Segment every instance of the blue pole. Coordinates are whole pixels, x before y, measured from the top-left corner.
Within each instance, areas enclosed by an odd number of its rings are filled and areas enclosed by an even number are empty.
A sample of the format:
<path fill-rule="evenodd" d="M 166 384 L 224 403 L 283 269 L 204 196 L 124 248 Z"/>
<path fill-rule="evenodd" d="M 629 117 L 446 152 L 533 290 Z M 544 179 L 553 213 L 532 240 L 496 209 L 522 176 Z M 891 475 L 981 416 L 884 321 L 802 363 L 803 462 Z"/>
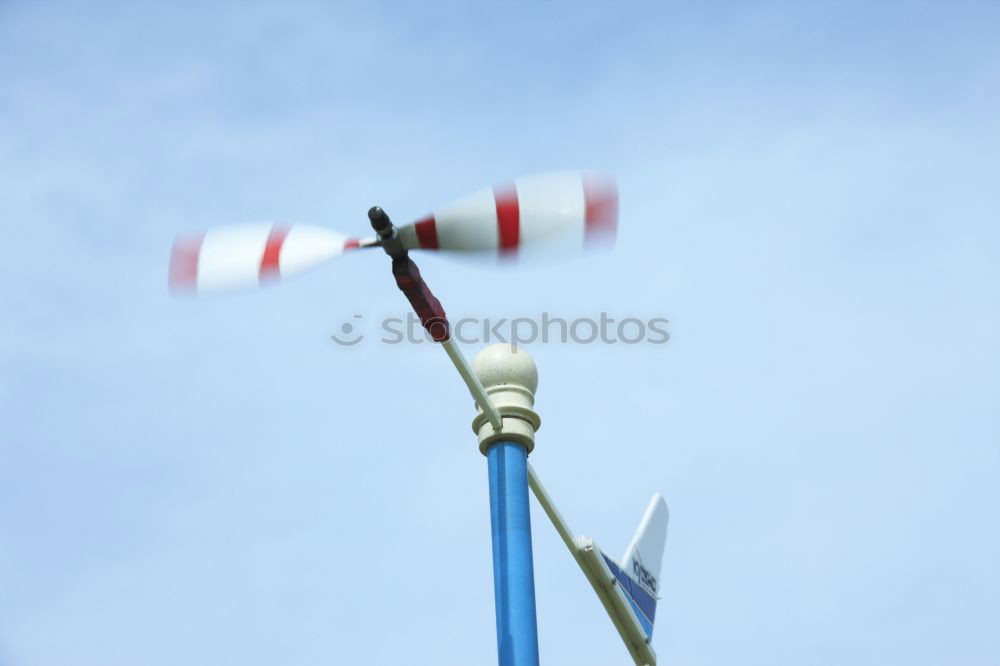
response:
<path fill-rule="evenodd" d="M 507 441 L 498 441 L 490 446 L 487 452 L 490 496 L 497 638 L 499 666 L 535 666 L 539 664 L 528 492 L 527 453 L 524 445 Z"/>

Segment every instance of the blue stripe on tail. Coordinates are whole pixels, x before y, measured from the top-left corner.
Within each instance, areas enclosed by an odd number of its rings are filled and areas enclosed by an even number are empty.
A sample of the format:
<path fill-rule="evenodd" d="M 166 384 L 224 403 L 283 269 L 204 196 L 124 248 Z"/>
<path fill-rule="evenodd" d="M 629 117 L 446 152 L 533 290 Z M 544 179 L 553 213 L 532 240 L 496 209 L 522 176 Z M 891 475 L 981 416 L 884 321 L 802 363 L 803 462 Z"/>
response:
<path fill-rule="evenodd" d="M 629 602 L 640 624 L 643 628 L 648 639 L 652 634 L 653 624 L 655 620 L 656 599 L 652 596 L 626 573 L 621 568 L 618 564 L 602 552 L 603 557 L 609 568 L 615 576 L 620 586 Z"/>

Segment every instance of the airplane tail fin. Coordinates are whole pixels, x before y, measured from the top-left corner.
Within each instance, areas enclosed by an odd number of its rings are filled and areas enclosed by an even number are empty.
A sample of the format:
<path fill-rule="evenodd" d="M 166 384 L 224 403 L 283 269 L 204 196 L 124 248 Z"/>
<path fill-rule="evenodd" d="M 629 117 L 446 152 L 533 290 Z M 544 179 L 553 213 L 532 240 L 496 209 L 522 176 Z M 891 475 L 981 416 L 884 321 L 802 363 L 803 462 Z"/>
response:
<path fill-rule="evenodd" d="M 666 542 L 669 511 L 664 498 L 659 494 L 655 494 L 650 501 L 636 531 L 621 560 L 621 566 L 654 600 L 658 598 L 661 565 Z"/>
<path fill-rule="evenodd" d="M 575 536 L 552 502 L 529 462 L 529 482 L 536 497 L 584 573 L 637 666 L 656 666 L 657 659 L 651 643 L 660 587 L 660 574 L 667 533 L 668 508 L 661 494 L 654 494 L 644 513 L 637 530 L 619 563 L 602 551 L 594 539 L 586 536 Z"/>

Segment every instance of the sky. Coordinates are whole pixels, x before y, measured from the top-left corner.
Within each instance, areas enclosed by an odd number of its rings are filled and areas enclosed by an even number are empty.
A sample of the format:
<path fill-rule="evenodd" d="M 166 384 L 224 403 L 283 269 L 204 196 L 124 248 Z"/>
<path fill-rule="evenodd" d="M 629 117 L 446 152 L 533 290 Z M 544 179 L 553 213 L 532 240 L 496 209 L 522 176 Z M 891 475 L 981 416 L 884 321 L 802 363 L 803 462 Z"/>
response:
<path fill-rule="evenodd" d="M 166 289 L 167 259 L 174 234 L 248 220 L 288 219 L 363 234 L 373 203 L 405 222 L 479 187 L 536 172 L 587 167 L 616 175 L 622 199 L 618 244 L 613 252 L 512 269 L 420 256 L 421 270 L 452 317 L 665 317 L 667 344 L 532 344 L 540 378 L 535 407 L 543 419 L 531 460 L 571 527 L 620 555 L 653 492 L 663 493 L 672 512 L 653 645 L 667 665 L 1000 664 L 1000 415 L 1000 196 L 1000 6 L 991 2 L 531 3 L 74 3 L 0 2 L 0 182 L 4 254 L 0 273 L 0 665 L 159 665 L 492 664 L 496 659 L 486 466 L 471 430 L 473 403 L 443 353 L 429 344 L 380 344 L 376 321 L 407 311 L 380 255 L 349 256 L 279 287 L 209 299 L 171 299 Z M 629 663 L 627 653 L 590 588 L 536 503 L 532 512 L 541 661 L 578 666 Z M 337 346 L 328 336 L 353 321 L 367 337 L 355 347 Z"/>

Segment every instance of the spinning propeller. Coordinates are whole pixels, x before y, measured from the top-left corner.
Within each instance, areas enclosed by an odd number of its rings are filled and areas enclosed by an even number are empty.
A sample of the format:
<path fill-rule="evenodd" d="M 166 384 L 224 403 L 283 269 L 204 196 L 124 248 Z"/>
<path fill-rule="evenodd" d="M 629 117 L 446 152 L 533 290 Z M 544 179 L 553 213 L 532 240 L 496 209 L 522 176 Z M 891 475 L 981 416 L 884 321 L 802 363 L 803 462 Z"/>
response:
<path fill-rule="evenodd" d="M 346 252 L 380 246 L 391 258 L 394 279 L 431 337 L 442 345 L 496 432 L 502 431 L 502 418 L 450 334 L 450 326 L 441 303 L 435 298 L 408 253 L 414 249 L 485 253 L 503 257 L 548 250 L 579 250 L 595 242 L 615 240 L 618 212 L 618 193 L 613 179 L 584 172 L 562 172 L 519 179 L 513 183 L 484 190 L 453 203 L 416 222 L 396 228 L 382 209 L 376 206 L 367 213 L 377 237 L 355 238 L 321 227 L 279 224 L 250 224 L 219 227 L 200 234 L 178 237 L 174 244 L 169 269 L 169 286 L 174 293 L 200 293 L 259 285 L 304 272 Z"/>
<path fill-rule="evenodd" d="M 528 177 L 467 196 L 415 222 L 395 229 L 388 237 L 354 238 L 323 227 L 267 223 L 221 226 L 199 234 L 181 236 L 175 241 L 170 261 L 169 284 L 174 293 L 203 293 L 250 287 L 297 275 L 347 252 L 392 244 L 398 250 L 429 250 L 484 254 L 505 257 L 557 251 L 576 251 L 598 241 L 613 242 L 617 228 L 618 194 L 613 179 L 587 172 L 561 172 Z"/>

